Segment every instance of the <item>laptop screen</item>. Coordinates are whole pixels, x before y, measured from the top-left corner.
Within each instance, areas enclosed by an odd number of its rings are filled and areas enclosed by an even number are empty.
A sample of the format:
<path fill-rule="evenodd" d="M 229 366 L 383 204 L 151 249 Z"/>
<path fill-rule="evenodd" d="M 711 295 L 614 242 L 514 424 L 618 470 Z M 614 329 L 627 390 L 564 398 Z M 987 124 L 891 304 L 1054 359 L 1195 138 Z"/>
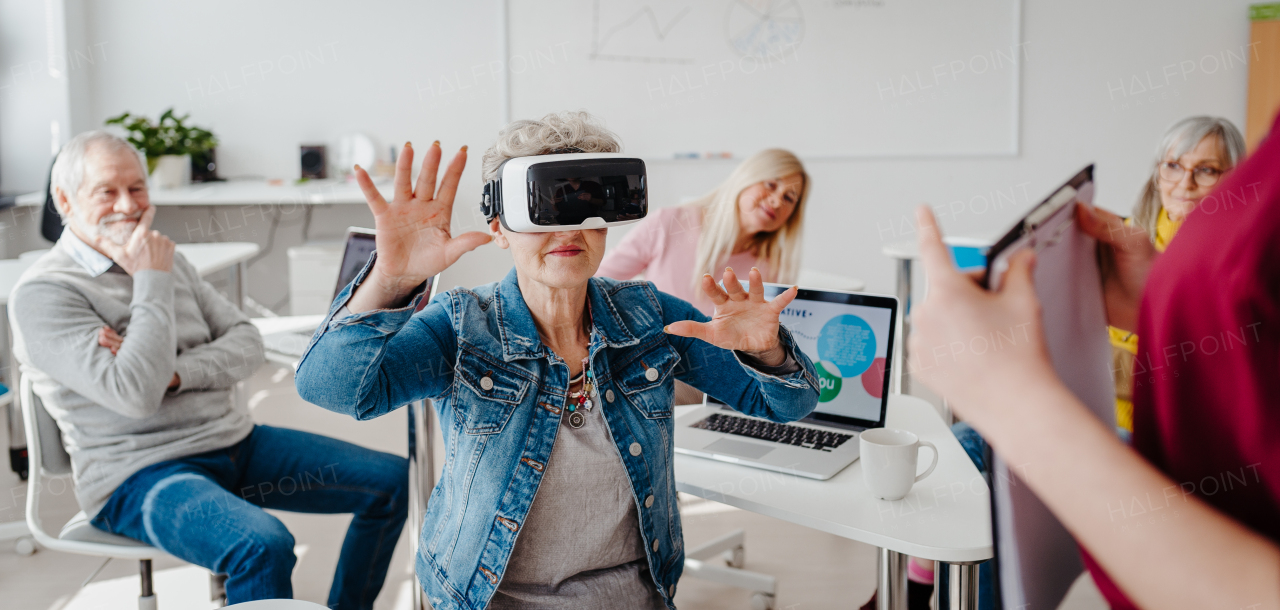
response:
<path fill-rule="evenodd" d="M 336 287 L 333 294 L 334 299 L 349 284 L 353 281 L 370 258 L 375 249 L 375 234 L 371 230 L 351 228 L 348 233 L 344 251 L 340 264 Z"/>
<path fill-rule="evenodd" d="M 813 362 L 817 371 L 820 388 L 819 404 L 806 421 L 813 423 L 829 423 L 866 428 L 884 427 L 898 302 L 894 297 L 801 288 L 797 297 L 781 314 L 779 321 L 790 330 L 798 346 Z M 765 299 L 771 299 L 789 286 L 765 284 Z M 708 403 L 723 404 L 709 397 Z"/>

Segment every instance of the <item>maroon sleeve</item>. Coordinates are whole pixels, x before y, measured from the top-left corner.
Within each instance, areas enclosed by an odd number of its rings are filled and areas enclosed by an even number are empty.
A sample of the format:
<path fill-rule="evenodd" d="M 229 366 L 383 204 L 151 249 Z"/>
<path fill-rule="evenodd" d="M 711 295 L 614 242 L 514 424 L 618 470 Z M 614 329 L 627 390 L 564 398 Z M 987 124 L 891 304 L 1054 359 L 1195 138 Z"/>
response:
<path fill-rule="evenodd" d="M 1134 366 L 1134 448 L 1175 482 L 1160 498 L 1133 498 L 1113 516 L 1117 528 L 1145 527 L 1173 517 L 1191 494 L 1272 541 L 1280 542 L 1280 392 L 1280 131 L 1275 125 L 1270 134 L 1247 160 L 1230 173 L 1189 215 L 1172 244 L 1154 266 L 1145 289 L 1138 327 L 1139 344 Z M 1114 608 L 1133 607 L 1093 562 L 1089 561 L 1094 578 Z"/>

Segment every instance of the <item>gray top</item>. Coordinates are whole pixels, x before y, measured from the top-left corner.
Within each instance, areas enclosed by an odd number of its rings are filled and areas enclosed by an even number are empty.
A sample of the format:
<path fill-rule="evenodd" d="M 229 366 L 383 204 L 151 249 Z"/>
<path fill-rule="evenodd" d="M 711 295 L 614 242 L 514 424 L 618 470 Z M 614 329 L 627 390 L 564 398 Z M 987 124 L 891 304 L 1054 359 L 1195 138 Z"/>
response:
<path fill-rule="evenodd" d="M 155 463 L 228 447 L 246 437 L 254 426 L 247 410 L 233 403 L 230 392 L 236 383 L 252 374 L 264 361 L 260 334 L 246 316 L 199 277 L 194 267 L 176 252 L 171 273 L 144 269 L 132 277 L 66 230 L 55 247 L 24 273 L 12 292 L 9 311 L 13 323 L 14 353 L 47 411 L 59 424 L 72 464 L 76 498 L 90 518 L 100 510 L 114 490 L 134 472 Z M 125 337 L 117 356 L 97 343 L 98 330 L 106 324 Z M 176 371 L 181 385 L 173 391 L 166 390 Z"/>
<path fill-rule="evenodd" d="M 562 410 L 560 428 L 532 505 L 516 541 L 502 580 L 488 607 L 493 610 L 574 609 L 620 608 L 657 610 L 667 608 L 648 570 L 632 487 L 601 411 L 603 403 L 597 397 L 591 410 L 579 409 L 585 416 L 585 424 L 577 430 L 568 425 L 569 410 Z"/>

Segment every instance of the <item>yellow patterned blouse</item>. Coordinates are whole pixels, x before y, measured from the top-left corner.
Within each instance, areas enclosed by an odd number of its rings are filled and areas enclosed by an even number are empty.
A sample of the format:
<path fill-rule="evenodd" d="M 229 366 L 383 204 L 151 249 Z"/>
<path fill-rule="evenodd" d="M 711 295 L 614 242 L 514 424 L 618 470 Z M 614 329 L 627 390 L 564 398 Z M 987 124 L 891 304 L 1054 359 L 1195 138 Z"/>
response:
<path fill-rule="evenodd" d="M 1116 421 L 1117 427 L 1131 433 L 1133 428 L 1132 379 L 1133 365 L 1137 349 L 1137 337 L 1135 333 L 1108 326 L 1109 335 L 1113 350 L 1113 369 L 1116 386 Z M 1167 212 L 1162 208 L 1158 215 L 1155 245 L 1157 251 L 1162 252 L 1166 249 L 1183 221 L 1174 221 L 1168 217 Z M 1131 224 L 1131 220 L 1125 220 L 1127 225 Z"/>

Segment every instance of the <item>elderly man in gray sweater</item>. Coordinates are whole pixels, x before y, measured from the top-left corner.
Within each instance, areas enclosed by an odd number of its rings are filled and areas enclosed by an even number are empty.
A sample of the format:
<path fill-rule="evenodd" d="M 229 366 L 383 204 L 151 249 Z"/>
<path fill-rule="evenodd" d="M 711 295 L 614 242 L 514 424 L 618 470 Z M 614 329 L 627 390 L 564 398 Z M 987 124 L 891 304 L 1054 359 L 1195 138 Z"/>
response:
<path fill-rule="evenodd" d="M 329 597 L 330 608 L 370 608 L 384 581 L 393 550 L 407 515 L 407 460 L 315 434 L 254 424 L 247 410 L 232 400 L 232 387 L 263 364 L 261 335 L 247 318 L 196 273 L 167 237 L 149 228 L 156 209 L 149 204 L 144 160 L 128 142 L 105 132 L 86 132 L 71 140 L 56 159 L 52 179 L 57 208 L 67 227 L 56 246 L 25 273 L 10 296 L 17 359 L 47 410 L 59 424 L 72 461 L 76 498 L 95 527 L 147 543 L 178 557 L 227 576 L 227 602 L 292 597 L 293 538 L 283 524 L 263 508 L 315 513 L 353 513 Z"/>

